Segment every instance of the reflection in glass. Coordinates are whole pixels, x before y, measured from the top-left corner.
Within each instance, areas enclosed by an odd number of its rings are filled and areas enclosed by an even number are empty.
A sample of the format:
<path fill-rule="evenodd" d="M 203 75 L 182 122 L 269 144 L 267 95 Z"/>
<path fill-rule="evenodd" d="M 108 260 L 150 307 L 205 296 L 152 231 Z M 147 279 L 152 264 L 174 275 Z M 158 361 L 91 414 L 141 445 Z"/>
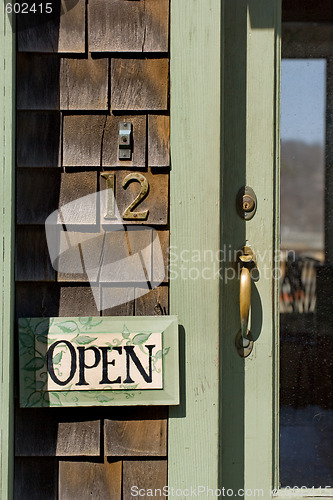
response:
<path fill-rule="evenodd" d="M 332 263 L 328 261 L 325 234 L 325 128 L 326 106 L 326 61 L 316 59 L 290 60 L 282 61 L 281 168 L 281 239 L 282 261 L 281 265 L 280 328 L 280 486 L 300 486 L 315 487 L 333 485 L 333 331 L 331 318 L 333 311 L 333 300 L 329 289 L 332 272 Z"/>

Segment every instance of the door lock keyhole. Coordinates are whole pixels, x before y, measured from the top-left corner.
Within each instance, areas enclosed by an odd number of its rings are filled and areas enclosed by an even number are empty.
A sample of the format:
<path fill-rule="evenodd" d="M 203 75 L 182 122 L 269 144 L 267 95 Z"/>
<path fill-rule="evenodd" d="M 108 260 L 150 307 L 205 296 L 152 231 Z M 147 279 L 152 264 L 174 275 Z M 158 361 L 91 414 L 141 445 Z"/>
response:
<path fill-rule="evenodd" d="M 252 188 L 248 186 L 243 186 L 239 191 L 237 195 L 236 201 L 236 205 L 237 211 L 241 218 L 245 220 L 251 220 L 254 216 L 256 212 L 257 206 L 257 199 L 255 194 Z"/>

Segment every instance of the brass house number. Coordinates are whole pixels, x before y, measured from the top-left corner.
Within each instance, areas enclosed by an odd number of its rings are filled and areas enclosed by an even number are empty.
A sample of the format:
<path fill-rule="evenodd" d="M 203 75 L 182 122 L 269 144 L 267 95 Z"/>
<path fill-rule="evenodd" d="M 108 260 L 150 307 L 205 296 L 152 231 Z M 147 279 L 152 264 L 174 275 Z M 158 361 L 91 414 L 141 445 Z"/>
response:
<path fill-rule="evenodd" d="M 134 211 L 138 206 L 147 196 L 149 192 L 149 183 L 145 176 L 140 173 L 130 173 L 122 180 L 122 186 L 125 190 L 131 182 L 136 182 L 140 183 L 141 188 L 139 193 L 133 201 L 128 206 L 124 211 L 122 217 L 123 220 L 129 220 L 133 221 L 138 220 L 147 220 L 149 210 L 147 209 L 143 211 L 135 212 Z M 107 197 L 106 212 L 103 219 L 116 219 L 115 208 L 115 173 L 106 172 L 101 174 L 106 179 Z"/>

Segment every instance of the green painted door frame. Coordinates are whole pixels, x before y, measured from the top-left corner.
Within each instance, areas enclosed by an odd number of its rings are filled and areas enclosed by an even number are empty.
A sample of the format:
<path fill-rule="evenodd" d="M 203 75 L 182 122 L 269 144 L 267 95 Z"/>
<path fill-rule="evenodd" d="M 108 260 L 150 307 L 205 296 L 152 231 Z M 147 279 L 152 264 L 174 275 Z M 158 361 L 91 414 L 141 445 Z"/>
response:
<path fill-rule="evenodd" d="M 278 282 L 271 276 L 278 259 L 279 100 L 281 0 L 171 0 L 171 161 L 170 200 L 171 206 L 170 301 L 172 314 L 178 314 L 183 338 L 181 368 L 183 395 L 181 407 L 170 410 L 169 433 L 169 486 L 179 489 L 180 498 L 185 498 L 191 487 L 228 488 L 239 498 L 253 497 L 255 489 L 263 489 L 265 500 L 269 499 L 275 483 L 277 444 L 274 440 L 274 422 L 277 414 L 278 360 L 277 332 L 278 326 Z M 248 243 L 257 255 L 261 277 L 252 287 L 251 330 L 256 341 L 253 353 L 245 360 L 239 357 L 235 347 L 235 337 L 240 327 L 239 310 L 239 279 L 234 276 L 235 252 Z M 235 205 L 237 192 L 244 185 L 252 186 L 258 198 L 258 209 L 254 218 L 247 223 L 238 216 Z M 211 494 L 204 490 L 200 496 L 207 499 Z"/>
<path fill-rule="evenodd" d="M 13 438 L 14 411 L 13 378 L 14 374 L 13 365 L 13 355 L 14 333 L 13 329 L 14 259 L 14 180 L 15 150 L 14 146 L 15 92 L 14 76 L 15 60 L 15 39 L 11 23 L 5 11 L 5 3 L 2 2 L 0 14 L 0 112 L 1 134 L 0 150 L 1 168 L 1 214 L 0 223 L 2 264 L 1 265 L 1 298 L 0 302 L 1 332 L 0 352 L 1 374 L 1 385 L 0 398 L 1 446 L 0 495 L 2 500 L 10 500 L 13 496 L 13 463 L 14 459 Z"/>
<path fill-rule="evenodd" d="M 191 492 L 191 486 L 210 485 L 213 489 L 218 487 L 219 427 L 219 291 L 220 285 L 218 269 L 212 270 L 212 262 L 218 254 L 220 246 L 220 170 L 221 22 L 221 2 L 217 0 L 171 0 L 171 164 L 170 187 L 170 313 L 179 315 L 181 346 L 181 406 L 170 409 L 168 458 L 169 462 L 169 486 Z"/>

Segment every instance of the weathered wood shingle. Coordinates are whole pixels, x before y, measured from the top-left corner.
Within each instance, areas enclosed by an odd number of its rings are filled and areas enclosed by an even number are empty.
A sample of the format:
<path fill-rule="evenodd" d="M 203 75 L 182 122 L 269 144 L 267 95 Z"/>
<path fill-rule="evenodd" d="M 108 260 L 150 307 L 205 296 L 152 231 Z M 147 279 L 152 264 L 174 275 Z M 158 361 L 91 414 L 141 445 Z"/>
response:
<path fill-rule="evenodd" d="M 44 224 L 46 219 L 52 212 L 58 208 L 61 177 L 61 171 L 57 168 L 21 168 L 17 169 L 17 191 L 16 202 L 17 224 Z"/>
<path fill-rule="evenodd" d="M 167 484 L 167 460 L 146 460 L 138 461 L 123 461 L 123 500 L 133 500 L 133 494 L 138 490 L 132 489 L 134 485 L 139 489 L 144 489 L 146 492 L 145 499 L 150 497 L 155 498 L 163 497 L 163 489 Z M 161 491 L 161 496 L 158 491 L 155 497 L 154 490 L 160 489 Z M 146 490 L 153 490 L 153 497 L 149 491 Z"/>
<path fill-rule="evenodd" d="M 100 262 L 102 257 L 104 236 L 98 232 L 94 232 L 94 228 L 90 227 L 86 228 L 82 227 L 77 231 L 74 226 L 74 230 L 70 229 L 69 231 L 63 232 L 59 235 L 60 242 L 59 247 L 64 249 L 59 257 L 58 264 L 58 273 L 57 278 L 59 282 L 66 282 L 74 284 L 76 282 L 84 282 L 92 284 L 97 282 L 100 271 Z M 87 292 L 82 291 L 83 294 Z"/>
<path fill-rule="evenodd" d="M 170 235 L 169 230 L 159 230 L 155 236 L 153 240 L 153 276 L 152 278 L 154 282 L 168 282 L 169 268 L 169 249 Z"/>
<path fill-rule="evenodd" d="M 14 481 L 15 485 L 14 492 L 14 500 L 58 500 L 58 465 L 56 459 L 52 458 L 22 458 L 24 457 L 15 459 L 15 468 Z"/>
<path fill-rule="evenodd" d="M 108 282 L 123 283 L 139 282 L 151 280 L 152 258 L 152 230 L 138 228 L 138 230 L 124 231 L 125 230 L 107 232 L 105 236 L 105 242 L 102 266 L 100 277 L 100 281 L 104 283 Z"/>
<path fill-rule="evenodd" d="M 16 282 L 16 293 L 17 317 L 39 317 L 44 316 L 48 317 L 69 316 L 99 316 L 99 311 L 96 305 L 96 300 L 99 304 L 99 287 L 94 285 L 90 286 L 82 286 L 76 282 L 69 283 L 65 285 L 53 282 L 27 281 L 31 275 L 33 279 L 34 274 L 27 271 L 23 276 L 25 282 Z"/>
<path fill-rule="evenodd" d="M 24 14 L 18 15 L 17 28 L 18 51 L 23 52 L 42 52 L 51 53 L 55 52 L 64 53 L 85 53 L 85 28 L 86 6 L 84 0 L 59 0 L 51 2 L 52 6 L 52 14 L 45 13 L 41 14 L 36 13 Z"/>
<path fill-rule="evenodd" d="M 169 297 L 169 291 L 168 286 L 160 286 L 149 291 L 145 288 L 135 287 L 135 312 L 136 316 L 164 315 L 168 314 L 169 305 L 168 295 Z"/>
<path fill-rule="evenodd" d="M 148 165 L 151 167 L 168 167 L 170 164 L 170 120 L 169 116 L 163 115 L 149 115 L 148 120 Z"/>
<path fill-rule="evenodd" d="M 128 412 L 123 420 L 105 420 L 104 425 L 105 454 L 108 456 L 120 457 L 125 456 L 166 456 L 167 450 L 167 409 L 158 407 L 145 409 L 140 407 L 131 409 L 130 416 Z"/>
<path fill-rule="evenodd" d="M 17 317 L 28 317 L 57 316 L 59 311 L 59 288 L 56 282 L 37 282 L 33 283 L 29 282 L 16 282 L 15 289 L 15 293 L 16 313 Z"/>
<path fill-rule="evenodd" d="M 80 229 L 82 225 L 95 225 L 97 221 L 97 203 L 96 199 L 97 185 L 97 172 L 91 171 L 86 172 L 67 172 L 61 174 L 61 180 L 59 196 L 59 210 L 61 213 L 61 221 L 66 225 L 78 225 Z"/>
<path fill-rule="evenodd" d="M 74 283 L 70 286 L 63 286 L 60 288 L 59 307 L 58 316 L 99 316 L 99 311 L 96 305 L 96 299 L 99 304 L 99 288 L 93 285 L 89 286 L 78 286 Z"/>
<path fill-rule="evenodd" d="M 17 409 L 15 423 L 15 450 L 16 456 L 78 456 L 96 456 L 100 455 L 100 419 L 84 420 L 84 418 L 92 418 L 93 412 L 89 409 L 82 409 L 74 412 L 67 409 L 57 409 L 51 413 L 48 409 L 29 409 Z M 41 422 L 43 426 L 44 432 L 41 432 Z"/>
<path fill-rule="evenodd" d="M 167 58 L 159 59 L 111 59 L 111 110 L 141 110 L 167 110 L 168 104 L 168 73 L 169 63 Z"/>
<path fill-rule="evenodd" d="M 80 167 L 89 166 L 100 166 L 101 162 L 101 153 L 103 133 L 106 122 L 106 116 L 98 115 L 70 115 L 64 117 L 63 132 L 63 166 L 70 166 Z"/>
<path fill-rule="evenodd" d="M 61 165 L 61 117 L 59 112 L 36 112 L 22 111 L 17 113 L 17 135 L 16 139 L 17 149 L 17 166 L 28 167 L 56 167 Z"/>
<path fill-rule="evenodd" d="M 83 172 L 63 172 L 59 169 L 33 168 L 19 168 L 17 174 L 17 222 L 20 224 L 44 224 L 47 217 L 54 211 L 59 210 L 59 222 L 66 224 L 79 225 L 96 224 L 97 210 L 96 196 L 97 188 L 97 173 L 93 171 Z"/>
<path fill-rule="evenodd" d="M 15 276 L 17 281 L 54 281 L 56 276 L 50 260 L 46 239 L 45 230 L 45 226 L 18 226 L 16 232 L 16 251 L 15 260 L 16 264 L 15 271 Z"/>
<path fill-rule="evenodd" d="M 89 36 L 88 47 L 90 52 L 168 52 L 169 3 L 169 0 L 143 0 L 135 1 L 113 0 L 90 0 L 88 4 L 89 22 Z"/>
<path fill-rule="evenodd" d="M 122 287 L 109 285 L 101 286 L 101 294 L 102 314 L 106 316 L 132 316 L 134 313 L 134 287 Z M 118 305 L 114 305 L 116 301 Z"/>
<path fill-rule="evenodd" d="M 28 110 L 59 110 L 59 88 L 60 60 L 57 55 L 46 54 L 18 53 L 17 56 L 17 109 Z"/>
<path fill-rule="evenodd" d="M 86 59 L 61 58 L 60 85 L 60 108 L 63 110 L 108 110 L 108 70 L 109 62 L 107 58 L 94 59 L 90 57 Z"/>
<path fill-rule="evenodd" d="M 119 461 L 110 463 L 86 462 L 85 461 L 77 462 L 61 461 L 59 464 L 59 498 L 62 500 L 89 500 L 94 499 L 99 500 L 121 500 L 122 463 Z"/>

